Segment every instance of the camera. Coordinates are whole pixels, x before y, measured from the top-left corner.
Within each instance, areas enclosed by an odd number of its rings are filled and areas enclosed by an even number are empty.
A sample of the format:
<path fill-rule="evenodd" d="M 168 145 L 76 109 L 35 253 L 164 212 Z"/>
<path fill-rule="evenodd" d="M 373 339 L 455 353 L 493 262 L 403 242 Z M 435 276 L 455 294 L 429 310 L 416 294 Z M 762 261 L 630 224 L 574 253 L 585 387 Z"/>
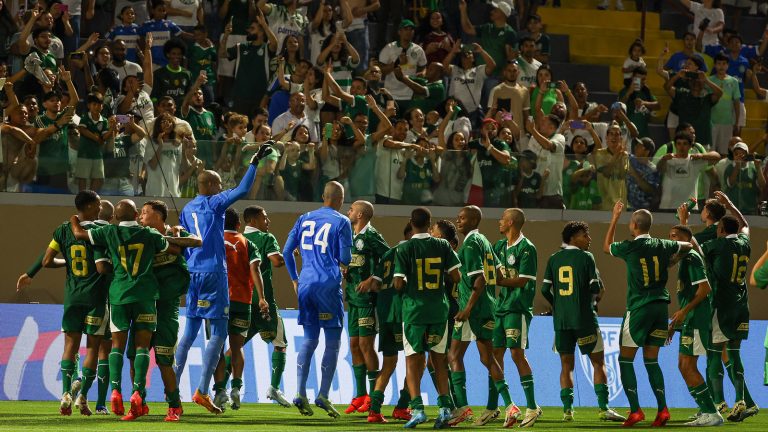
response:
<path fill-rule="evenodd" d="M 768 216 L 768 201 L 761 201 L 758 205 L 758 214 L 761 216 Z"/>
<path fill-rule="evenodd" d="M 704 18 L 700 23 L 698 29 L 701 31 L 703 31 L 708 28 L 708 27 L 710 23 L 710 19 L 708 18 Z"/>

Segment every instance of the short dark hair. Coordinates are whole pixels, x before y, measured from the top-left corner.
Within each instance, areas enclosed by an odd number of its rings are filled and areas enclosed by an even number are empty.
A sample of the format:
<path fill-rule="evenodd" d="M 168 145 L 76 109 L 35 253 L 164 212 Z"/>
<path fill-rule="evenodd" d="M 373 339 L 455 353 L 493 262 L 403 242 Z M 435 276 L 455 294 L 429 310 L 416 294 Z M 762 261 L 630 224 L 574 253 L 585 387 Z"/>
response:
<path fill-rule="evenodd" d="M 644 147 L 649 153 L 649 154 L 653 155 L 655 152 L 656 147 L 654 142 L 651 138 L 647 137 L 642 137 L 644 138 L 636 139 L 634 141 L 635 145 L 640 145 Z"/>
<path fill-rule="evenodd" d="M 559 128 L 561 124 L 561 118 L 558 116 L 554 114 L 550 114 L 545 117 L 554 125 L 555 129 Z"/>
<path fill-rule="evenodd" d="M 715 222 L 719 221 L 726 215 L 726 211 L 725 206 L 716 199 L 712 198 L 706 200 L 704 206 L 707 210 L 709 214 Z"/>
<path fill-rule="evenodd" d="M 176 38 L 172 38 L 166 42 L 163 46 L 163 52 L 166 58 L 173 49 L 177 49 L 181 50 L 182 56 L 186 54 L 186 46 L 183 42 Z"/>
<path fill-rule="evenodd" d="M 51 30 L 47 28 L 37 28 L 33 30 L 32 34 L 33 40 L 38 38 L 39 35 L 45 32 L 49 32 L 49 33 L 53 34 Z"/>
<path fill-rule="evenodd" d="M 410 222 L 407 222 L 403 230 L 403 236 L 405 237 L 409 237 L 413 230 L 413 228 Z"/>
<path fill-rule="evenodd" d="M 430 226 L 431 218 L 431 213 L 429 209 L 425 207 L 418 207 L 411 211 L 411 215 L 410 222 L 414 229 L 426 229 Z"/>
<path fill-rule="evenodd" d="M 729 61 L 728 57 L 721 52 L 717 54 L 716 54 L 714 58 L 714 63 L 720 62 L 724 62 L 728 63 Z"/>
<path fill-rule="evenodd" d="M 224 217 L 224 230 L 236 230 L 239 223 L 239 215 L 236 209 L 232 207 L 226 209 Z"/>
<path fill-rule="evenodd" d="M 61 99 L 62 95 L 59 91 L 54 90 L 48 92 L 43 95 L 42 100 L 41 102 L 45 102 L 55 97 Z"/>
<path fill-rule="evenodd" d="M 686 236 L 689 241 L 693 236 L 693 234 L 689 226 L 680 224 L 674 226 L 671 228 L 680 232 Z"/>
<path fill-rule="evenodd" d="M 89 93 L 86 98 L 86 101 L 88 104 L 93 103 L 103 104 L 103 96 L 98 92 L 92 92 L 94 93 Z"/>
<path fill-rule="evenodd" d="M 686 31 L 683 35 L 683 39 L 689 36 L 696 38 L 696 34 L 692 32 L 688 31 Z"/>
<path fill-rule="evenodd" d="M 164 201 L 158 200 L 149 200 L 142 205 L 145 206 L 151 206 L 152 210 L 160 213 L 164 222 L 166 221 L 168 214 L 168 208 Z"/>
<path fill-rule="evenodd" d="M 434 223 L 440 231 L 443 239 L 447 240 L 452 247 L 456 247 L 458 244 L 458 239 L 456 226 L 449 220 L 442 219 Z"/>
<path fill-rule="evenodd" d="M 687 129 L 692 127 L 694 126 L 690 123 L 686 122 L 680 122 L 676 128 L 675 127 L 675 131 L 676 135 L 677 133 L 686 131 Z"/>
<path fill-rule="evenodd" d="M 265 209 L 261 206 L 256 205 L 252 205 L 245 208 L 243 212 L 243 218 L 246 223 L 253 221 L 261 215 L 265 213 Z"/>
<path fill-rule="evenodd" d="M 522 46 L 524 43 L 529 41 L 534 43 L 535 45 L 535 39 L 529 36 L 525 36 L 520 39 L 518 43 L 519 43 L 519 46 Z"/>
<path fill-rule="evenodd" d="M 579 232 L 584 231 L 585 233 L 589 233 L 589 227 L 587 223 L 583 221 L 569 221 L 564 227 L 562 231 L 562 239 L 563 243 L 570 244 L 571 238 Z"/>
<path fill-rule="evenodd" d="M 628 50 L 628 55 L 631 55 L 633 50 L 635 47 L 639 47 L 641 50 L 641 55 L 645 55 L 646 53 L 646 49 L 642 40 L 638 38 L 631 44 Z"/>
<path fill-rule="evenodd" d="M 96 203 L 100 205 L 100 199 L 98 195 L 95 191 L 89 190 L 84 190 L 77 193 L 75 197 L 75 206 L 78 211 L 84 211 L 89 204 Z"/>
<path fill-rule="evenodd" d="M 719 224 L 723 227 L 724 232 L 728 235 L 738 233 L 740 228 L 740 223 L 735 217 L 730 215 L 726 215 L 719 220 Z"/>
<path fill-rule="evenodd" d="M 683 132 L 679 132 L 678 134 L 677 132 L 674 139 L 676 143 L 677 140 L 683 140 L 687 141 L 689 145 L 693 146 L 693 139 L 691 135 L 687 133 Z"/>
<path fill-rule="evenodd" d="M 268 110 L 262 107 L 258 107 L 254 109 L 253 109 L 251 113 L 251 119 L 252 119 L 259 115 L 262 115 L 268 118 L 269 114 Z"/>
<path fill-rule="evenodd" d="M 165 0 L 152 0 L 151 3 L 151 9 L 154 9 L 160 6 L 165 6 L 166 4 Z"/>

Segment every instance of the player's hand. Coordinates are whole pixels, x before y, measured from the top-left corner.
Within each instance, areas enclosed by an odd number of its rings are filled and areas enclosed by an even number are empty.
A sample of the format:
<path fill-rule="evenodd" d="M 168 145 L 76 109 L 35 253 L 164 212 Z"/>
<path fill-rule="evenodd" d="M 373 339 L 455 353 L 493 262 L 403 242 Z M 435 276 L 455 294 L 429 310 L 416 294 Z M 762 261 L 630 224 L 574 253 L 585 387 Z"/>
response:
<path fill-rule="evenodd" d="M 715 191 L 714 194 L 716 199 L 722 204 L 729 210 L 734 208 L 734 206 L 732 202 L 724 192 L 720 191 Z"/>
<path fill-rule="evenodd" d="M 292 282 L 294 290 L 296 295 L 298 295 L 298 281 L 294 280 Z"/>
<path fill-rule="evenodd" d="M 623 207 L 624 207 L 623 203 L 619 200 L 615 204 L 612 211 L 612 218 L 617 221 L 620 217 L 623 211 Z"/>
<path fill-rule="evenodd" d="M 268 320 L 270 319 L 269 314 L 269 306 L 267 302 L 263 297 L 259 301 L 259 309 L 261 313 L 262 317 Z"/>
<path fill-rule="evenodd" d="M 264 143 L 259 149 L 255 155 L 251 158 L 250 164 L 255 166 L 258 165 L 259 161 L 270 155 L 273 151 L 272 145 L 273 146 L 275 142 L 271 140 Z"/>
<path fill-rule="evenodd" d="M 458 322 L 462 322 L 467 320 L 469 318 L 470 312 L 470 311 L 465 310 L 461 310 L 455 315 L 454 320 Z"/>
<path fill-rule="evenodd" d="M 31 285 L 32 281 L 32 277 L 31 277 L 26 273 L 25 273 L 21 275 L 17 281 L 16 288 L 17 292 L 21 292 L 23 288 L 27 287 L 27 286 Z"/>

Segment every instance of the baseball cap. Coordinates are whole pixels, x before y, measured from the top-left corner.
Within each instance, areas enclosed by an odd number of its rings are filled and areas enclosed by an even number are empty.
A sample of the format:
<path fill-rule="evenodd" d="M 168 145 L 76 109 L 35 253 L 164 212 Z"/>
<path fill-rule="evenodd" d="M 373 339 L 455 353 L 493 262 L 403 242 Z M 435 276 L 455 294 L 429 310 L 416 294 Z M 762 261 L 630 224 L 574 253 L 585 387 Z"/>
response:
<path fill-rule="evenodd" d="M 739 142 L 733 147 L 732 151 L 736 152 L 735 151 L 740 149 L 748 153 L 749 153 L 749 150 L 747 145 L 743 142 Z"/>
<path fill-rule="evenodd" d="M 399 29 L 407 28 L 405 27 L 410 27 L 415 28 L 415 26 L 414 22 L 409 19 L 404 19 L 400 22 Z"/>
<path fill-rule="evenodd" d="M 509 2 L 508 2 L 504 0 L 493 0 L 489 3 L 491 4 L 493 8 L 499 9 L 505 16 L 505 17 L 509 18 L 512 12 L 512 7 Z"/>

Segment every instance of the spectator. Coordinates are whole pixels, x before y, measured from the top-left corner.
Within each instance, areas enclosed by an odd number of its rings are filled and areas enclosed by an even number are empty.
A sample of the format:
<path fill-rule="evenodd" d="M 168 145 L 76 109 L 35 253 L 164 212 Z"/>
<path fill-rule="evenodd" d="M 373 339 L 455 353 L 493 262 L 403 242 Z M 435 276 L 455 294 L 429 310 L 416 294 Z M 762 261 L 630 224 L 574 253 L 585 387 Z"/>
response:
<path fill-rule="evenodd" d="M 405 141 L 409 143 L 416 143 L 419 138 L 429 136 L 432 131 L 427 128 L 423 111 L 418 108 L 411 108 L 405 115 L 409 123 L 409 130 Z"/>
<path fill-rule="evenodd" d="M 144 71 L 140 65 L 127 59 L 127 52 L 126 43 L 121 39 L 115 39 L 109 46 L 109 50 L 111 54 L 111 61 L 106 66 L 116 71 L 119 79 L 121 83 L 127 76 L 143 76 Z"/>
<path fill-rule="evenodd" d="M 62 41 L 53 33 L 53 18 L 50 12 L 45 12 L 38 15 L 36 20 L 33 20 L 34 26 L 34 30 L 27 24 L 21 32 L 18 42 L 18 51 L 20 55 L 25 56 L 30 53 L 37 53 L 43 61 L 42 65 L 43 69 L 56 70 L 56 65 L 61 63 L 64 57 L 64 50 Z M 19 64 L 19 68 L 14 70 L 15 73 L 22 69 L 21 64 Z"/>
<path fill-rule="evenodd" d="M 689 0 L 680 0 L 694 15 L 693 30 L 697 35 L 702 34 L 703 46 L 714 45 L 718 43 L 717 36 L 724 26 L 724 14 L 720 7 L 719 0 L 702 0 L 702 4 Z"/>
<path fill-rule="evenodd" d="M 135 23 L 136 19 L 135 9 L 130 5 L 126 5 L 119 12 L 119 19 L 122 24 L 114 26 L 104 38 L 113 43 L 117 41 L 123 41 L 125 48 L 125 58 L 129 61 L 136 63 L 141 63 L 143 53 L 139 47 L 138 43 L 139 39 L 139 26 Z"/>
<path fill-rule="evenodd" d="M 144 78 L 142 84 L 138 76 L 132 75 L 128 75 L 122 80 L 121 89 L 121 94 L 117 100 L 117 112 L 120 114 L 126 114 L 130 112 L 136 112 L 140 113 L 142 127 L 147 131 L 151 130 L 147 125 L 154 121 L 154 115 L 153 104 L 150 96 L 154 82 L 154 75 L 152 67 L 152 56 L 150 47 L 146 46 L 144 50 Z M 152 36 L 150 33 L 147 37 L 148 45 L 151 45 Z"/>
<path fill-rule="evenodd" d="M 137 115 L 126 115 L 127 122 L 115 121 L 111 123 L 112 136 L 106 142 L 103 150 L 104 178 L 104 185 L 100 191 L 106 195 L 133 196 L 135 191 L 133 178 L 138 174 L 133 169 L 132 159 L 133 149 L 141 143 L 146 136 L 146 132 L 137 122 Z"/>
<path fill-rule="evenodd" d="M 628 50 L 628 56 L 625 60 L 622 67 L 623 81 L 625 87 L 629 86 L 632 82 L 635 69 L 639 67 L 647 69 L 645 61 L 642 57 L 647 52 L 641 39 L 636 39 L 630 46 Z"/>
<path fill-rule="evenodd" d="M 208 37 L 208 32 L 205 26 L 201 24 L 194 27 L 193 31 L 194 41 L 189 50 L 188 63 L 191 76 L 195 78 L 199 76 L 201 72 L 205 73 L 207 79 L 205 84 L 201 87 L 207 103 L 213 103 L 216 99 L 214 92 L 216 86 L 217 80 L 215 64 L 218 58 L 216 47 Z"/>
<path fill-rule="evenodd" d="M 718 101 L 723 93 L 722 89 L 707 78 L 703 71 L 686 73 L 683 69 L 665 83 L 665 89 L 672 98 L 672 104 L 676 109 L 680 122 L 690 123 L 696 131 L 699 141 L 705 146 L 710 146 L 712 142 L 712 135 L 711 112 L 712 108 Z M 676 88 L 675 83 L 681 79 L 686 79 L 690 88 L 680 87 Z M 711 93 L 704 89 L 709 88 Z"/>
<path fill-rule="evenodd" d="M 529 38 L 521 38 L 520 43 L 520 54 L 516 60 L 520 70 L 518 81 L 523 85 L 530 88 L 536 85 L 537 72 L 542 63 L 535 59 L 534 56 L 536 51 L 535 42 L 532 38 L 528 37 Z"/>
<path fill-rule="evenodd" d="M 324 0 L 320 0 L 320 2 L 314 17 L 310 24 L 310 53 L 309 60 L 315 64 L 325 42 L 327 38 L 334 35 L 343 30 L 343 27 L 349 25 L 349 19 L 340 21 L 336 20 L 333 6 Z M 345 17 L 344 13 L 342 11 L 342 17 Z"/>
<path fill-rule="evenodd" d="M 219 153 L 214 141 L 215 133 L 215 119 L 213 113 L 204 108 L 205 102 L 205 97 L 201 88 L 205 84 L 207 77 L 205 73 L 201 72 L 185 96 L 181 106 L 181 117 L 190 124 L 195 139 L 198 143 L 195 147 L 195 155 L 202 160 L 204 169 L 212 169 Z M 185 149 L 185 160 L 189 160 L 187 155 Z"/>
<path fill-rule="evenodd" d="M 657 210 L 660 197 L 659 189 L 660 181 L 660 175 L 651 159 L 655 151 L 655 143 L 649 138 L 634 139 L 632 152 L 629 156 L 629 161 L 627 183 L 627 191 L 629 204 L 636 210 L 640 209 Z"/>
<path fill-rule="evenodd" d="M 559 102 L 563 102 L 563 96 L 561 91 L 557 87 L 557 83 L 553 80 L 551 68 L 547 65 L 543 65 L 536 71 L 536 85 L 531 91 L 531 100 L 530 105 L 536 107 L 534 111 L 538 117 L 539 113 L 545 116 L 550 114 L 554 105 Z"/>
<path fill-rule="evenodd" d="M 726 185 L 725 192 L 731 198 L 738 208 L 743 214 L 754 215 L 758 214 L 757 210 L 758 198 L 765 188 L 766 182 L 763 172 L 759 164 L 755 162 L 754 157 L 750 156 L 747 144 L 740 142 L 733 147 L 733 161 L 728 166 L 725 171 Z"/>
<path fill-rule="evenodd" d="M 180 172 L 180 192 L 182 198 L 192 198 L 196 196 L 198 191 L 197 184 L 197 178 L 205 169 L 205 162 L 196 157 L 197 145 L 195 142 L 190 140 L 183 143 L 183 157 Z"/>
<path fill-rule="evenodd" d="M 283 182 L 283 195 L 281 199 L 287 201 L 297 201 L 299 195 L 300 185 L 300 181 L 303 171 L 310 170 L 314 170 L 314 158 L 310 158 L 302 159 L 302 156 L 313 156 L 314 152 L 314 143 L 311 143 L 312 149 L 310 152 L 301 152 L 301 144 L 295 141 L 285 142 L 285 149 L 278 165 L 279 172 Z M 308 139 L 308 132 L 304 126 L 294 129 L 294 135 L 298 132 L 304 134 Z"/>
<path fill-rule="evenodd" d="M 485 79 L 492 75 L 496 67 L 495 61 L 479 44 L 475 44 L 462 46 L 461 42 L 457 40 L 443 61 L 444 75 L 448 77 L 450 81 L 449 95 L 459 100 L 467 111 L 472 123 L 476 127 L 484 116 L 483 108 L 480 103 Z M 483 59 L 484 64 L 476 66 L 475 53 Z M 456 55 L 460 56 L 458 65 L 453 65 L 453 61 Z"/>
<path fill-rule="evenodd" d="M 36 175 L 38 161 L 37 156 L 37 142 L 31 138 L 37 136 L 38 129 L 29 124 L 27 107 L 16 103 L 6 110 L 8 114 L 8 123 L 0 125 L 0 133 L 4 134 L 2 138 L 2 176 L 4 180 L 0 190 L 7 192 L 19 192 L 26 189 L 26 184 L 32 181 Z M 7 82 L 5 90 L 12 89 L 12 84 Z"/>
<path fill-rule="evenodd" d="M 276 76 L 268 90 L 268 108 L 269 116 L 268 120 L 271 125 L 274 122 L 275 118 L 289 109 L 289 99 L 292 94 L 300 91 L 308 73 L 312 67 L 310 63 L 305 60 L 301 60 L 291 75 L 286 73 L 286 63 L 281 56 L 278 60 L 278 67 Z"/>
<path fill-rule="evenodd" d="M 369 112 L 365 96 L 367 90 L 365 80 L 360 78 L 353 79 L 348 93 L 342 89 L 333 77 L 331 65 L 326 65 L 324 79 L 322 82 L 322 99 L 330 106 L 338 111 L 340 109 L 344 116 L 354 118 L 359 114 L 363 114 L 367 116 Z M 353 136 L 354 132 L 351 126 L 345 127 L 345 136 Z M 333 115 L 325 118 L 320 117 L 324 124 L 334 120 Z"/>
<path fill-rule="evenodd" d="M 267 3 L 267 0 L 257 0 L 257 6 L 263 14 L 269 24 L 270 30 L 277 36 L 277 46 L 283 46 L 284 39 L 290 36 L 296 37 L 299 45 L 298 52 L 303 53 L 304 49 L 303 44 L 303 40 L 307 33 L 309 25 L 309 21 L 306 15 L 298 6 L 298 0 L 282 0 L 282 4 Z"/>
<path fill-rule="evenodd" d="M 424 136 L 417 140 L 414 147 L 405 150 L 405 162 L 401 164 L 396 176 L 403 181 L 403 194 L 402 203 L 408 205 L 428 205 L 432 203 L 433 199 L 432 189 L 434 185 L 440 181 L 440 174 L 438 170 L 436 149 Z"/>
<path fill-rule="evenodd" d="M 369 134 L 367 132 L 369 124 L 368 115 L 359 113 L 353 117 L 354 125 L 365 137 L 365 143 L 357 149 L 354 164 L 350 170 L 349 175 L 350 194 L 352 201 L 363 200 L 374 202 L 376 191 L 376 177 L 370 174 L 375 172 L 376 166 L 376 153 L 392 126 L 390 121 L 375 101 L 372 95 L 366 95 L 366 102 L 379 121 L 374 132 Z"/>
<path fill-rule="evenodd" d="M 152 34 L 151 47 L 154 69 L 158 69 L 168 64 L 168 60 L 165 54 L 165 45 L 174 37 L 182 37 L 186 39 L 192 39 L 192 35 L 183 31 L 181 28 L 172 21 L 165 19 L 167 15 L 167 5 L 165 0 L 151 0 L 151 19 L 143 23 L 138 30 L 141 45 L 146 46 L 148 41 L 147 35 Z"/>
<path fill-rule="evenodd" d="M 713 58 L 719 53 L 728 55 L 730 50 L 730 38 L 739 34 L 736 30 L 729 28 L 723 28 L 720 43 L 714 45 L 702 46 L 701 38 L 696 38 L 696 49 L 702 51 Z M 739 54 L 752 63 L 758 57 L 762 57 L 768 47 L 768 28 L 763 33 L 760 45 L 751 45 L 741 44 Z"/>
<path fill-rule="evenodd" d="M 504 181 L 505 177 L 502 172 L 511 159 L 509 145 L 497 138 L 499 127 L 497 120 L 485 118 L 480 129 L 480 137 L 469 142 L 468 147 L 475 155 L 482 179 L 483 191 L 483 205 L 487 207 L 501 207 L 505 200 L 508 187 Z"/>
<path fill-rule="evenodd" d="M 635 125 L 639 137 L 649 137 L 649 124 L 652 112 L 660 109 L 661 105 L 646 84 L 647 76 L 647 70 L 643 67 L 638 67 L 633 70 L 630 82 L 619 92 L 618 99 L 627 106 L 627 118 Z"/>
<path fill-rule="evenodd" d="M 351 21 L 345 26 L 346 36 L 351 42 L 354 48 L 360 55 L 360 60 L 356 70 L 356 74 L 360 74 L 369 66 L 369 54 L 370 50 L 369 31 L 367 20 L 368 14 L 376 12 L 380 9 L 380 4 L 379 0 L 340 0 L 343 19 Z M 389 1 L 388 8 L 395 8 L 395 2 Z"/>
<path fill-rule="evenodd" d="M 714 162 L 720 159 L 718 152 L 709 152 L 702 154 L 691 154 L 690 150 L 693 146 L 693 138 L 688 133 L 679 133 L 675 138 L 675 152 L 665 154 L 658 163 L 658 170 L 662 178 L 660 209 L 669 210 L 674 210 L 682 203 L 693 197 L 697 197 L 697 186 L 699 174 L 708 168 L 709 161 Z"/>
<path fill-rule="evenodd" d="M 360 57 L 358 53 L 349 41 L 348 41 L 344 32 L 340 31 L 328 37 L 323 43 L 321 52 L 316 59 L 310 59 L 323 69 L 327 61 L 331 65 L 333 78 L 344 91 L 349 91 L 352 80 L 352 73 L 358 65 L 360 61 Z"/>
<path fill-rule="evenodd" d="M 382 144 L 378 147 L 376 161 L 376 204 L 399 204 L 402 198 L 403 185 L 402 180 L 398 179 L 396 174 L 404 160 L 404 150 L 410 148 L 414 145 L 405 142 L 408 131 L 408 122 L 403 119 L 396 119 L 393 125 L 391 138 L 385 138 Z"/>
<path fill-rule="evenodd" d="M 111 125 L 115 124 L 115 118 L 105 119 L 101 114 L 104 103 L 102 95 L 98 93 L 92 93 L 87 96 L 86 101 L 88 111 L 80 120 L 78 129 L 80 137 L 77 153 L 77 162 L 74 175 L 77 181 L 79 192 L 87 188 L 97 192 L 101 189 L 104 182 L 103 143 L 113 137 L 115 128 Z"/>
<path fill-rule="evenodd" d="M 727 71 L 728 75 L 735 77 L 739 83 L 740 97 L 740 103 L 739 112 L 736 116 L 736 121 L 734 129 L 734 135 L 740 135 L 740 128 L 746 126 L 746 118 L 747 114 L 744 102 L 744 82 L 746 78 L 747 71 L 749 71 L 750 65 L 749 61 L 741 55 L 742 47 L 742 41 L 741 37 L 737 35 L 732 35 L 728 42 L 729 49 L 728 58 L 729 65 Z"/>
<path fill-rule="evenodd" d="M 601 104 L 589 101 L 589 93 L 586 84 L 582 82 L 578 82 L 574 85 L 572 93 L 569 89 L 565 92 L 565 96 L 569 98 L 568 109 L 568 118 L 584 120 L 592 122 L 598 121 L 601 114 L 608 111 L 608 108 Z M 573 99 L 569 99 L 572 95 Z"/>
<path fill-rule="evenodd" d="M 410 77 L 404 74 L 400 67 L 394 68 L 394 73 L 397 80 L 405 84 L 413 93 L 413 97 L 409 105 L 411 109 L 419 109 L 424 113 L 434 110 L 446 96 L 445 87 L 442 80 L 443 74 L 443 65 L 439 63 L 430 63 L 427 68 L 423 78 L 419 76 Z"/>
<path fill-rule="evenodd" d="M 537 156 L 532 150 L 524 150 L 519 161 L 520 175 L 519 182 L 514 193 L 514 201 L 516 206 L 522 208 L 537 208 L 543 192 L 542 185 L 544 180 L 539 172 L 537 172 Z"/>
<path fill-rule="evenodd" d="M 318 142 L 319 138 L 315 131 L 314 125 L 305 114 L 306 96 L 301 92 L 297 92 L 290 95 L 289 105 L 289 109 L 285 112 L 277 117 L 272 124 L 274 135 L 279 138 L 286 134 L 290 134 L 297 125 L 304 125 L 309 129 L 311 142 Z"/>
<path fill-rule="evenodd" d="M 668 60 L 664 61 L 665 57 L 668 52 L 668 47 L 665 47 L 664 55 L 660 56 L 657 66 L 657 73 L 665 79 L 665 80 L 669 78 L 669 72 L 674 74 L 685 68 L 687 60 L 691 57 L 696 56 L 704 63 L 704 59 L 700 53 L 696 50 L 696 35 L 691 32 L 686 32 L 683 37 L 683 49 L 672 54 Z M 704 66 L 704 70 L 706 73 L 706 66 Z M 668 73 L 661 73 L 665 71 Z"/>
<path fill-rule="evenodd" d="M 433 196 L 434 204 L 442 206 L 462 206 L 466 203 L 473 172 L 474 159 L 467 150 L 467 141 L 465 135 L 459 131 L 452 132 L 446 137 L 447 126 L 449 122 L 447 119 L 453 116 L 457 107 L 452 100 L 448 105 L 446 116 L 440 124 L 437 135 L 439 147 L 444 149 L 440 157 L 440 181 L 434 191 Z"/>
<path fill-rule="evenodd" d="M 218 51 L 219 59 L 217 72 L 218 76 L 218 95 L 228 101 L 240 94 L 231 88 L 235 82 L 236 58 L 231 58 L 224 54 L 231 48 L 239 44 L 247 45 L 248 40 L 249 28 L 253 26 L 254 16 L 256 23 L 260 22 L 259 16 L 264 16 L 256 6 L 254 2 L 246 1 L 219 0 L 218 19 L 225 24 L 221 27 L 223 31 L 220 38 Z M 270 47 L 270 52 L 275 53 L 278 46 L 276 41 L 274 47 Z M 244 84 L 245 79 L 241 79 L 236 81 Z M 260 99 L 255 105 L 260 105 Z"/>
<path fill-rule="evenodd" d="M 18 26 L 4 1 L 1 7 L 0 5 L 0 63 L 4 64 L 8 63 L 8 58 L 11 53 L 10 48 L 12 36 L 18 31 Z"/>
<path fill-rule="evenodd" d="M 116 0 L 115 2 L 114 19 L 120 19 L 125 8 L 129 6 L 134 9 L 135 17 L 135 22 L 142 23 L 150 19 L 150 16 L 147 2 L 139 0 Z"/>
<path fill-rule="evenodd" d="M 515 63 L 510 63 L 505 66 L 503 75 L 504 81 L 492 89 L 489 98 L 489 104 L 490 108 L 486 117 L 492 118 L 499 112 L 512 114 L 510 119 L 520 124 L 530 115 L 530 103 L 529 88 L 518 81 L 520 67 Z M 522 139 L 522 135 L 515 137 L 516 141 Z"/>
<path fill-rule="evenodd" d="M 445 30 L 445 18 L 442 12 L 434 10 L 429 13 L 429 19 L 424 20 L 416 39 L 425 52 L 428 63 L 437 62 L 442 62 L 453 48 L 455 44 L 454 39 Z"/>
<path fill-rule="evenodd" d="M 591 169 L 591 165 L 586 159 L 589 154 L 589 146 L 587 141 L 584 137 L 576 135 L 565 149 L 565 159 L 562 176 L 563 186 L 563 198 L 566 208 L 576 210 L 592 210 L 599 209 L 601 200 L 594 174 Z"/>
<path fill-rule="evenodd" d="M 727 74 L 729 63 L 728 57 L 722 54 L 718 54 L 715 58 L 714 69 L 716 73 L 708 78 L 715 84 L 722 89 L 723 95 L 711 109 L 712 129 L 712 148 L 717 151 L 722 155 L 728 154 L 728 143 L 737 131 L 739 122 L 741 93 L 739 89 L 739 81 L 735 78 Z"/>
<path fill-rule="evenodd" d="M 150 142 L 145 155 L 146 173 L 145 196 L 151 196 L 164 197 L 168 196 L 175 197 L 180 197 L 179 183 L 182 154 L 182 141 L 176 130 L 175 119 L 171 113 L 165 112 L 158 115 L 153 126 Z"/>
<path fill-rule="evenodd" d="M 536 50 L 534 58 L 544 64 L 548 64 L 551 51 L 550 46 L 550 36 L 543 32 L 543 25 L 541 17 L 536 14 L 530 14 L 526 20 L 525 26 L 525 30 L 521 31 L 519 35 L 520 39 L 525 38 L 531 38 L 535 41 Z"/>
<path fill-rule="evenodd" d="M 187 93 L 193 82 L 190 72 L 182 66 L 182 61 L 186 52 L 186 45 L 177 39 L 171 39 L 164 44 L 163 51 L 164 55 L 167 59 L 166 66 L 155 71 L 154 76 L 154 86 L 152 90 L 151 97 L 155 101 L 164 96 L 169 96 L 173 98 L 176 106 L 181 107 L 184 97 Z"/>
<path fill-rule="evenodd" d="M 533 120 L 526 120 L 526 128 L 531 135 L 528 145 L 529 149 L 537 155 L 537 171 L 542 175 L 543 183 L 539 204 L 540 208 L 559 209 L 564 209 L 562 171 L 565 158 L 565 137 L 557 132 L 561 122 L 558 116 L 551 114 L 546 116 L 539 122 L 539 128 Z"/>
<path fill-rule="evenodd" d="M 205 23 L 203 5 L 203 0 L 171 0 L 168 2 L 167 13 L 168 18 L 178 25 L 184 32 L 192 33 L 194 28 Z"/>
<path fill-rule="evenodd" d="M 601 210 L 609 210 L 619 200 L 626 204 L 627 200 L 626 193 L 626 181 L 628 165 L 628 154 L 625 148 L 625 142 L 622 136 L 622 130 L 618 123 L 614 120 L 609 126 L 606 133 L 606 148 L 598 148 L 594 151 L 595 159 L 595 170 L 597 174 L 598 189 L 602 198 L 601 206 Z"/>
<path fill-rule="evenodd" d="M 422 48 L 413 42 L 415 24 L 411 20 L 405 19 L 400 22 L 398 33 L 398 40 L 387 44 L 380 52 L 379 57 L 380 67 L 385 78 L 384 84 L 398 105 L 399 111 L 404 112 L 409 108 L 414 91 L 397 78 L 394 72 L 398 66 L 404 76 L 412 77 L 423 70 L 427 63 L 425 54 Z"/>
<path fill-rule="evenodd" d="M 292 75 L 300 63 L 303 59 L 299 37 L 293 35 L 289 35 L 284 38 L 278 55 L 270 60 L 270 71 L 272 74 L 276 74 L 279 61 L 283 59 L 285 69 L 284 74 Z M 314 65 L 313 61 L 309 61 L 310 65 Z"/>
<path fill-rule="evenodd" d="M 672 141 L 674 141 L 675 131 L 680 123 L 679 118 L 675 104 L 673 102 L 669 108 L 666 124 Z M 685 65 L 682 71 L 689 72 L 692 77 L 694 72 L 695 73 L 706 70 L 705 62 L 698 56 L 691 56 L 686 60 Z M 688 80 L 677 80 L 674 87 L 683 88 L 685 92 L 690 90 Z M 662 75 L 667 83 L 671 77 L 665 70 Z"/>
<path fill-rule="evenodd" d="M 65 9 L 64 3 L 52 2 L 48 7 L 47 11 L 51 14 L 53 21 L 52 32 L 64 39 L 62 41 L 65 55 L 73 51 L 79 44 L 79 32 L 77 42 L 74 41 L 75 33 L 72 24 L 73 19 L 69 9 Z M 78 9 L 77 14 L 81 13 Z M 60 60 L 64 60 L 62 56 Z"/>

